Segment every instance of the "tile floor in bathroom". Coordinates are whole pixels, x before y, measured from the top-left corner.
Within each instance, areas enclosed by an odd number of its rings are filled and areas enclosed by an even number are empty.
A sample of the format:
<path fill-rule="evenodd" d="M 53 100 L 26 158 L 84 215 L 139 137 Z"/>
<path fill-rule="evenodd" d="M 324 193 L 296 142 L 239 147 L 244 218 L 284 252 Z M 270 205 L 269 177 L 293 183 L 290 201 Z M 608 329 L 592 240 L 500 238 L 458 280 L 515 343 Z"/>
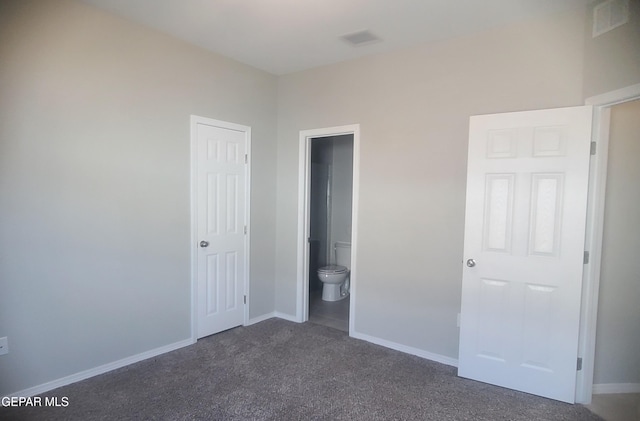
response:
<path fill-rule="evenodd" d="M 349 310 L 350 296 L 341 300 L 333 302 L 322 301 L 322 290 L 310 291 L 309 304 L 309 322 L 326 326 L 348 332 L 349 316 Z"/>

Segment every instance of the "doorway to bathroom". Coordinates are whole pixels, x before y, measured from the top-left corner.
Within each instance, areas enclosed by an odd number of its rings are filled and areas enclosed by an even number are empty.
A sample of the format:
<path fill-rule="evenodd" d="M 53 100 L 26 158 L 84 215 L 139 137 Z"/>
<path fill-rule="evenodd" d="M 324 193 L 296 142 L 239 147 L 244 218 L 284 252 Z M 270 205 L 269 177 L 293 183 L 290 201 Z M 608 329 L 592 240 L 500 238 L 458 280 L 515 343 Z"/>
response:
<path fill-rule="evenodd" d="M 353 328 L 355 293 L 355 276 L 357 193 L 359 126 L 353 125 L 332 128 L 302 131 L 300 137 L 299 242 L 298 255 L 298 290 L 297 313 L 299 321 L 315 323 L 348 332 Z"/>
<path fill-rule="evenodd" d="M 337 266 L 350 268 L 351 229 L 353 152 L 353 134 L 311 138 L 311 163 L 309 197 L 310 204 L 309 211 L 309 269 L 308 273 L 309 305 L 309 321 L 335 328 L 348 332 L 350 280 L 347 273 L 337 275 L 339 285 L 333 286 L 323 279 L 327 279 L 332 275 L 324 275 L 324 271 Z M 334 288 L 335 292 L 332 297 L 328 292 L 328 288 Z"/>

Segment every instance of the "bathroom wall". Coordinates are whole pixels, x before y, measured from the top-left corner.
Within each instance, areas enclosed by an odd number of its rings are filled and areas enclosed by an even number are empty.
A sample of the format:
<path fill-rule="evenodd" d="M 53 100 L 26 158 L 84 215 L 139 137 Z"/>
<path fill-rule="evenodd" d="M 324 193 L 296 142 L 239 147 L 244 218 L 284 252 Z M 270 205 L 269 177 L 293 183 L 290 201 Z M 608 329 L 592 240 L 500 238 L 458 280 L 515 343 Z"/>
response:
<path fill-rule="evenodd" d="M 337 241 L 350 243 L 352 230 L 352 205 L 353 183 L 353 135 L 346 135 L 344 136 L 337 136 L 332 139 L 333 164 L 332 167 L 332 183 L 331 236 L 330 241 L 332 245 Z M 335 254 L 332 250 L 332 262 L 335 258 Z"/>
<path fill-rule="evenodd" d="M 330 187 L 331 171 L 333 159 L 333 147 L 331 138 L 321 138 L 311 142 L 311 170 L 310 201 L 310 238 L 309 251 L 310 255 L 309 266 L 309 284 L 310 290 L 321 290 L 321 283 L 317 276 L 317 268 L 329 265 L 330 259 L 329 245 L 330 239 L 329 231 L 331 211 L 327 193 Z"/>
<path fill-rule="evenodd" d="M 333 247 L 336 241 L 351 242 L 352 213 L 353 147 L 353 135 L 340 136 L 317 138 L 312 141 L 312 151 L 311 155 L 312 167 L 311 208 L 311 238 L 320 242 L 321 252 L 318 261 L 320 266 L 336 262 Z M 330 182 L 330 208 L 325 210 L 326 198 L 326 181 Z"/>

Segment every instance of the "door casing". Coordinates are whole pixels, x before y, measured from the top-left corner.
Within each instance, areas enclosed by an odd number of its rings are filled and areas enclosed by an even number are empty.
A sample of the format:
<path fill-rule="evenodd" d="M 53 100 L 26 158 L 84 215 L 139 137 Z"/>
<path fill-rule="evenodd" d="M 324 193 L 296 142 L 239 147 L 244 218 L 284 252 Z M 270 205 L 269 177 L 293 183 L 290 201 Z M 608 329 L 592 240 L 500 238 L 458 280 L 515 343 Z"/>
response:
<path fill-rule="evenodd" d="M 352 223 L 351 250 L 349 331 L 350 336 L 354 332 L 357 274 L 357 253 L 358 225 L 357 221 L 359 190 L 359 164 L 360 130 L 359 124 L 348 125 L 300 131 L 299 140 L 299 179 L 298 202 L 298 225 L 296 311 L 296 321 L 301 322 L 307 321 L 309 316 L 309 287 L 308 283 L 309 261 L 309 247 L 310 201 L 311 141 L 315 138 L 345 135 L 353 135 L 353 160 Z"/>
<path fill-rule="evenodd" d="M 197 124 L 205 124 L 222 128 L 244 132 L 246 136 L 246 162 L 245 169 L 246 173 L 245 186 L 245 223 L 246 227 L 245 256 L 244 266 L 245 276 L 243 288 L 246 299 L 243 312 L 243 325 L 247 325 L 249 319 L 250 297 L 250 237 L 251 233 L 250 222 L 251 156 L 251 127 L 238 124 L 199 116 L 190 115 L 190 197 L 191 219 L 191 245 L 190 249 L 191 261 L 191 342 L 196 343 L 198 335 L 197 325 L 198 321 L 198 299 L 197 295 L 198 287 L 198 274 L 197 259 L 198 255 L 197 208 L 198 202 L 197 179 Z"/>
<path fill-rule="evenodd" d="M 596 144 L 596 153 L 592 157 L 590 164 L 590 172 L 585 249 L 590 252 L 590 260 L 583 273 L 583 288 L 579 342 L 579 355 L 583 360 L 582 370 L 577 372 L 576 403 L 589 404 L 592 400 L 597 318 L 604 225 L 605 201 L 611 107 L 620 104 L 640 99 L 640 83 L 585 99 L 585 105 L 592 105 L 594 109 L 592 139 Z"/>

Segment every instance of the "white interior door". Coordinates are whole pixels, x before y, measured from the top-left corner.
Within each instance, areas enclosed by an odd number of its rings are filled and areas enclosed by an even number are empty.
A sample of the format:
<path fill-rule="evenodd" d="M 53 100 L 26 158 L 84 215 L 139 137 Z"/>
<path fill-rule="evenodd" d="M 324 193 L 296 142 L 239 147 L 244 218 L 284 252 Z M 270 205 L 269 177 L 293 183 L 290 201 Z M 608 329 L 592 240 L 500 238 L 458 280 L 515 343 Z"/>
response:
<path fill-rule="evenodd" d="M 477 116 L 471 117 L 470 124 L 459 358 L 458 375 L 465 377 L 567 402 L 574 403 L 576 374 L 590 151 L 592 108 L 585 106 L 556 109 Z"/>
<path fill-rule="evenodd" d="M 247 151 L 250 128 L 212 120 L 201 119 L 192 126 L 195 131 L 196 151 L 195 191 L 197 196 L 196 213 L 196 231 L 197 251 L 196 261 L 197 292 L 197 338 L 209 335 L 244 324 L 245 291 L 248 253 L 246 232 L 247 216 Z"/>

